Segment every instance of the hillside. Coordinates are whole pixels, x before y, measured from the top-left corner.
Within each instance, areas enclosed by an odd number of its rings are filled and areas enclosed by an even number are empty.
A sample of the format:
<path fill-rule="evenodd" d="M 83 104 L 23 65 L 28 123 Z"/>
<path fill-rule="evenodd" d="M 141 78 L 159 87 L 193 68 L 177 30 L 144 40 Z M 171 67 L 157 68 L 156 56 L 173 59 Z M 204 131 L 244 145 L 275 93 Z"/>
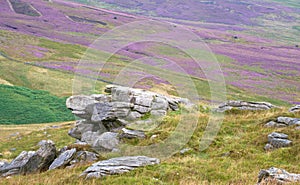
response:
<path fill-rule="evenodd" d="M 232 184 L 240 185 L 257 183 L 260 170 L 275 167 L 286 170 L 300 178 L 300 135 L 300 112 L 288 110 L 293 105 L 300 105 L 300 3 L 296 0 L 210 0 L 206 1 L 194 0 L 51 0 L 0 0 L 0 169 L 0 184 L 135 184 L 191 185 L 200 184 Z M 124 155 L 122 150 L 130 145 L 129 155 L 138 154 L 156 158 L 159 163 L 137 165 L 133 163 L 117 165 L 106 160 Z M 98 160 L 104 162 L 103 173 L 91 170 L 84 174 L 93 174 L 100 179 L 88 179 L 79 175 Z M 167 153 L 180 146 L 172 155 L 160 157 L 160 153 Z M 164 146 L 160 152 L 152 152 L 146 149 Z M 212 142 L 208 149 L 202 146 L 207 142 Z M 87 160 L 90 154 L 96 156 L 92 161 Z M 163 146 L 166 141 L 171 141 L 171 145 Z M 187 143 L 180 145 L 187 136 Z"/>
<path fill-rule="evenodd" d="M 300 140 L 298 132 L 294 127 L 278 128 L 277 129 L 264 127 L 265 123 L 281 115 L 299 117 L 299 114 L 289 114 L 284 110 L 270 110 L 272 111 L 254 112 L 232 112 L 227 114 L 217 137 L 209 148 L 204 151 L 199 152 L 199 140 L 202 136 L 208 117 L 207 113 L 202 112 L 194 135 L 185 148 L 191 148 L 190 151 L 184 154 L 177 154 L 170 158 L 163 160 L 161 164 L 137 169 L 131 172 L 121 175 L 108 176 L 100 179 L 85 180 L 77 175 L 89 166 L 89 164 L 76 166 L 75 168 L 54 170 L 39 174 L 28 175 L 25 179 L 23 176 L 16 176 L 1 181 L 1 183 L 8 184 L 73 184 L 183 184 L 233 184 L 237 185 L 248 184 L 256 184 L 259 170 L 268 168 L 272 166 L 280 167 L 292 172 L 299 172 L 299 162 L 300 158 L 299 154 Z M 64 123 L 54 123 L 50 125 L 39 125 L 39 129 L 34 129 L 36 125 L 28 125 L 28 129 L 33 131 L 24 130 L 21 126 L 0 126 L 1 130 L 10 130 L 10 133 L 20 133 L 15 136 L 0 135 L 0 139 L 1 143 L 5 143 L 0 146 L 4 158 L 11 159 L 15 157 L 23 150 L 33 150 L 37 148 L 36 144 L 43 139 L 52 139 L 60 148 L 73 142 L 67 134 L 68 129 L 70 129 L 72 124 Z M 129 142 L 136 145 L 143 145 L 161 141 L 171 133 L 180 116 L 169 115 L 163 125 L 148 133 L 146 139 L 139 141 L 135 140 Z M 265 152 L 263 148 L 267 141 L 267 135 L 274 131 L 286 133 L 294 143 L 292 147 L 279 149 L 269 152 Z M 150 138 L 154 134 L 159 136 L 154 141 Z M 11 148 L 17 149 L 11 152 Z"/>
<path fill-rule="evenodd" d="M 0 124 L 18 124 L 41 123 L 58 122 L 63 121 L 67 121 L 74 120 L 74 116 L 69 112 L 65 106 L 65 98 L 61 98 L 51 95 L 47 91 L 32 90 L 27 88 L 14 86 L 0 85 L 0 99 L 1 103 L 0 108 L 1 108 L 0 119 Z"/>

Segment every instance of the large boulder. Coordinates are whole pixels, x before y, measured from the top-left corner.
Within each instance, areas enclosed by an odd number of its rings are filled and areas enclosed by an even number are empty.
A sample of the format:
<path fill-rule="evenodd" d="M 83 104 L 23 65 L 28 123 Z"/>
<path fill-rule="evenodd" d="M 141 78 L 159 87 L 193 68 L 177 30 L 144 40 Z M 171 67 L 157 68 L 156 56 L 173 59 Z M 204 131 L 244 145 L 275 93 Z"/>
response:
<path fill-rule="evenodd" d="M 147 156 L 131 156 L 129 157 L 123 157 L 113 158 L 108 160 L 100 161 L 87 168 L 81 175 L 81 176 L 85 176 L 87 178 L 98 178 L 109 175 L 121 174 L 132 170 L 138 167 L 140 167 L 150 165 L 159 164 L 159 159 L 146 157 Z"/>
<path fill-rule="evenodd" d="M 88 96 L 84 95 L 72 96 L 66 100 L 66 104 L 69 109 L 71 109 L 74 114 L 83 119 L 76 122 L 75 127 L 69 131 L 69 135 L 79 140 L 79 142 L 84 142 L 100 150 L 109 151 L 117 148 L 120 138 L 134 138 L 136 137 L 143 138 L 144 134 L 138 131 L 130 130 L 120 131 L 128 125 L 133 125 L 141 121 L 155 123 L 154 121 L 166 115 L 169 110 L 173 111 L 179 109 L 180 103 L 189 106 L 193 105 L 187 99 L 176 97 L 170 97 L 145 90 L 119 86 L 112 85 L 108 85 L 105 90 L 108 94 L 101 94 Z M 117 134 L 122 131 L 121 135 Z"/>
<path fill-rule="evenodd" d="M 3 177 L 20 174 L 26 174 L 45 171 L 48 170 L 49 167 L 55 158 L 56 156 L 56 148 L 54 142 L 50 140 L 46 141 L 47 140 L 44 140 L 39 143 L 40 147 L 37 151 L 24 151 L 10 163 L 7 166 L 7 164 L 2 168 L 0 168 L 0 175 Z"/>
<path fill-rule="evenodd" d="M 238 100 L 236 101 L 231 100 L 218 106 L 219 107 L 214 110 L 217 112 L 224 112 L 228 110 L 234 109 L 245 110 L 254 110 L 252 111 L 259 110 L 268 110 L 275 107 L 275 106 L 270 103 L 266 102 L 250 102 Z"/>
<path fill-rule="evenodd" d="M 281 169 L 273 167 L 267 170 L 262 170 L 259 172 L 258 179 L 258 184 L 276 184 L 295 183 L 300 183 L 300 174 L 298 174 L 290 173 L 282 169 Z"/>

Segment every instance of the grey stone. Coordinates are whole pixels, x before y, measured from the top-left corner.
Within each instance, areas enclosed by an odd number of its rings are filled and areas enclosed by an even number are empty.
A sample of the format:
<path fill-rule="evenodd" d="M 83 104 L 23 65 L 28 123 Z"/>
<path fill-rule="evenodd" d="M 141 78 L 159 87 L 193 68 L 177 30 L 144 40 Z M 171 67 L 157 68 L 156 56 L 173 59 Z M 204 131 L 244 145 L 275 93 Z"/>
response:
<path fill-rule="evenodd" d="M 108 85 L 104 91 L 110 94 L 95 94 L 88 96 L 85 95 L 73 96 L 67 99 L 66 106 L 77 116 L 84 120 L 77 121 L 74 128 L 69 131 L 69 135 L 77 139 L 81 142 L 84 142 L 94 147 L 98 147 L 105 150 L 109 150 L 114 149 L 109 146 L 105 146 L 102 140 L 104 139 L 110 145 L 117 145 L 117 140 L 120 138 L 116 138 L 111 141 L 103 138 L 106 132 L 118 132 L 123 128 L 128 125 L 134 124 L 143 118 L 143 122 L 147 123 L 147 127 L 152 128 L 157 125 L 156 119 L 166 115 L 168 110 L 179 110 L 179 104 L 190 104 L 188 99 L 177 97 L 170 97 L 156 93 L 139 89 L 132 88 L 113 85 Z M 136 137 L 128 135 L 125 134 L 124 137 Z"/>
<path fill-rule="evenodd" d="M 169 104 L 166 98 L 159 96 L 155 96 L 152 103 L 151 108 L 153 110 L 167 110 L 169 106 Z"/>
<path fill-rule="evenodd" d="M 138 167 L 142 167 L 143 166 L 159 164 L 159 159 L 146 157 L 147 156 L 131 156 L 129 157 L 123 157 L 113 158 L 108 160 L 100 161 L 96 163 L 95 163 L 84 171 L 81 175 L 81 176 L 85 176 L 87 178 L 100 178 L 104 176 L 111 175 L 120 174 L 131 171 L 132 170 Z"/>
<path fill-rule="evenodd" d="M 34 151 L 30 151 L 28 152 L 24 151 L 19 154 L 19 156 L 14 159 L 11 163 L 0 170 L 0 174 L 5 177 L 7 176 L 19 174 L 26 174 L 44 171 L 46 171 L 52 162 L 55 158 L 56 154 L 56 149 L 54 144 L 53 141 L 49 140 L 48 141 L 44 140 L 39 143 L 40 147 L 36 152 Z"/>
<path fill-rule="evenodd" d="M 84 132 L 82 135 L 81 140 L 83 142 L 85 142 L 90 145 L 94 145 L 93 144 L 102 133 L 94 132 L 90 131 L 86 131 L 88 132 Z"/>
<path fill-rule="evenodd" d="M 117 133 L 109 132 L 105 132 L 95 139 L 94 144 L 93 142 L 92 147 L 98 151 L 111 151 L 115 148 L 117 148 L 119 144 L 119 140 L 118 135 Z"/>
<path fill-rule="evenodd" d="M 138 105 L 134 105 L 133 110 L 138 112 L 142 114 L 144 114 L 150 111 L 151 109 L 148 107 L 146 107 Z"/>
<path fill-rule="evenodd" d="M 127 117 L 126 119 L 132 121 L 136 120 L 142 117 L 142 114 L 138 112 L 134 111 L 131 111 Z"/>
<path fill-rule="evenodd" d="M 51 165 L 50 164 L 49 170 L 60 168 L 63 168 L 67 166 L 74 157 L 76 152 L 76 149 L 74 148 L 69 150 L 68 150 L 59 155 L 58 158 L 55 159 Z"/>
<path fill-rule="evenodd" d="M 113 108 L 112 103 L 106 102 L 104 103 L 98 103 L 94 104 L 92 118 L 91 116 L 91 121 L 94 122 L 102 122 L 104 120 L 115 120 L 117 119 L 114 113 L 113 112 Z"/>
<path fill-rule="evenodd" d="M 274 149 L 285 147 L 288 147 L 292 145 L 292 141 L 288 140 L 288 135 L 281 133 L 274 132 L 268 135 L 268 144 L 263 148 L 268 151 Z"/>
<path fill-rule="evenodd" d="M 124 128 L 123 127 L 122 132 L 119 136 L 119 138 L 126 138 L 130 139 L 135 138 L 144 138 L 146 137 L 144 132 L 142 131 L 135 130 L 131 130 Z"/>
<path fill-rule="evenodd" d="M 236 101 L 231 101 L 233 100 L 229 101 L 220 105 L 219 105 L 217 109 L 214 110 L 217 112 L 224 112 L 228 110 L 230 110 L 234 108 L 241 110 L 268 110 L 275 107 L 275 106 L 267 102 L 250 102 L 238 100 Z"/>
<path fill-rule="evenodd" d="M 300 112 L 300 105 L 296 105 L 296 106 L 290 108 L 289 111 L 292 112 Z"/>
<path fill-rule="evenodd" d="M 80 120 L 76 122 L 75 127 L 69 130 L 68 134 L 72 137 L 80 140 L 82 136 L 82 134 L 89 131 L 93 132 L 97 132 L 101 134 L 102 133 L 106 132 L 107 130 L 103 124 L 101 123 L 91 123 L 85 120 Z"/>
<path fill-rule="evenodd" d="M 277 121 L 272 121 L 268 122 L 265 126 L 270 127 L 285 127 L 289 126 L 300 125 L 300 120 L 299 118 L 283 117 L 279 117 L 275 120 Z"/>
<path fill-rule="evenodd" d="M 291 183 L 295 183 L 300 182 L 300 174 L 298 174 L 290 173 L 282 169 L 271 167 L 270 169 L 266 170 L 262 170 L 259 172 L 258 179 L 258 184 L 280 184 Z"/>

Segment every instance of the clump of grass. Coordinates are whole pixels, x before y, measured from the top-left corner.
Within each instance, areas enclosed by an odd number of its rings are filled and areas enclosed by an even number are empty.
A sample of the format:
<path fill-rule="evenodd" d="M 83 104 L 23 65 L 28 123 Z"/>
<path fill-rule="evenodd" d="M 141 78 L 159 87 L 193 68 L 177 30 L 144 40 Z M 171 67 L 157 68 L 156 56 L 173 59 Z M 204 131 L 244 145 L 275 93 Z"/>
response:
<path fill-rule="evenodd" d="M 3 180 L 3 184 L 100 184 L 201 184 L 256 184 L 258 174 L 261 169 L 267 169 L 273 166 L 285 169 L 290 172 L 296 173 L 300 173 L 299 165 L 300 159 L 300 155 L 298 151 L 300 150 L 300 138 L 298 132 L 294 127 L 278 128 L 267 128 L 263 126 L 267 121 L 281 115 L 289 115 L 297 118 L 300 114 L 294 114 L 286 113 L 288 109 L 275 109 L 266 111 L 251 111 L 227 112 L 217 136 L 213 141 L 209 148 L 203 151 L 199 150 L 199 144 L 207 124 L 210 115 L 204 111 L 192 113 L 188 116 L 199 116 L 198 124 L 193 135 L 189 141 L 184 147 L 193 149 L 185 155 L 177 154 L 163 160 L 160 165 L 142 167 L 125 174 L 105 177 L 101 179 L 85 180 L 78 175 L 89 166 L 87 165 L 79 165 L 72 169 L 54 170 L 40 174 L 29 175 L 25 177 L 18 176 Z M 147 133 L 147 137 L 142 140 L 125 140 L 129 144 L 141 146 L 144 145 L 150 145 L 165 140 L 175 129 L 182 115 L 178 111 L 167 116 L 158 127 Z M 267 135 L 274 131 L 282 132 L 288 134 L 293 143 L 293 147 L 278 149 L 271 152 L 265 152 L 263 148 L 267 141 Z M 71 139 L 67 145 L 67 126 L 54 131 L 56 136 L 51 132 L 53 139 L 60 146 L 65 146 L 72 143 Z M 38 132 L 34 132 L 20 139 L 24 146 L 22 149 L 29 149 L 42 138 L 33 136 L 41 134 Z M 12 147 L 14 140 L 7 144 L 1 143 L 1 151 L 7 150 Z M 150 139 L 152 135 L 157 135 L 156 139 Z M 24 145 L 25 142 L 29 144 Z"/>

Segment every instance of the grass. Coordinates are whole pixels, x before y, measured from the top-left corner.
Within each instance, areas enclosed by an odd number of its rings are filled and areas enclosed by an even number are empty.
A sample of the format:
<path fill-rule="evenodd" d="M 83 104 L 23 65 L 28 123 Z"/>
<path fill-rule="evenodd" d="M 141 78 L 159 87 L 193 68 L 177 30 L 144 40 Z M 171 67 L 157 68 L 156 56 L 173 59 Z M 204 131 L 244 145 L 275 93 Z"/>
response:
<path fill-rule="evenodd" d="M 0 85 L 0 99 L 1 103 L 0 108 L 2 110 L 0 113 L 0 124 L 19 124 L 38 123 L 42 123 L 53 122 L 74 120 L 74 116 L 70 112 L 65 106 L 66 98 L 61 98 L 51 95 L 49 92 L 37 90 L 32 90 L 27 88 L 15 86 Z"/>
<path fill-rule="evenodd" d="M 217 136 L 210 147 L 204 151 L 199 151 L 199 142 L 205 129 L 208 116 L 207 112 L 198 112 L 199 120 L 195 131 L 192 137 L 186 146 L 193 150 L 183 155 L 177 154 L 167 159 L 163 160 L 161 164 L 157 165 L 140 168 L 125 174 L 105 177 L 101 179 L 85 180 L 78 176 L 83 170 L 87 168 L 90 164 L 76 166 L 74 169 L 54 170 L 39 174 L 28 175 L 25 179 L 23 176 L 17 176 L 7 179 L 1 181 L 2 184 L 255 184 L 257 180 L 257 176 L 260 169 L 265 169 L 274 166 L 279 168 L 283 168 L 290 172 L 299 173 L 300 171 L 299 167 L 300 157 L 299 151 L 300 147 L 300 138 L 297 130 L 292 127 L 282 128 L 266 128 L 263 126 L 268 120 L 273 120 L 278 116 L 283 116 L 299 117 L 300 114 L 296 114 L 288 113 L 286 109 L 276 109 L 268 111 L 234 111 L 226 113 L 225 119 Z M 1 140 L 0 149 L 6 158 L 11 159 L 23 150 L 31 150 L 36 149 L 36 144 L 42 139 L 53 139 L 59 148 L 72 143 L 72 139 L 66 134 L 70 127 L 70 123 L 64 123 L 60 128 L 41 130 L 33 129 L 32 132 L 20 132 L 20 136 L 12 136 L 8 138 L 1 135 Z M 175 112 L 165 118 L 164 122 L 154 130 L 149 132 L 145 140 L 130 141 L 131 144 L 140 145 L 155 143 L 165 139 L 174 130 L 180 116 L 179 112 Z M 293 143 L 293 147 L 278 149 L 271 152 L 265 152 L 263 148 L 267 141 L 267 135 L 274 131 L 281 132 L 288 134 Z M 16 128 L 20 126 L 0 126 L 1 130 Z M 154 134 L 159 135 L 154 141 L 149 138 Z M 8 151 L 13 147 L 17 149 L 15 152 Z M 31 124 L 28 128 L 34 128 Z M 45 130 L 48 134 L 44 134 Z"/>

